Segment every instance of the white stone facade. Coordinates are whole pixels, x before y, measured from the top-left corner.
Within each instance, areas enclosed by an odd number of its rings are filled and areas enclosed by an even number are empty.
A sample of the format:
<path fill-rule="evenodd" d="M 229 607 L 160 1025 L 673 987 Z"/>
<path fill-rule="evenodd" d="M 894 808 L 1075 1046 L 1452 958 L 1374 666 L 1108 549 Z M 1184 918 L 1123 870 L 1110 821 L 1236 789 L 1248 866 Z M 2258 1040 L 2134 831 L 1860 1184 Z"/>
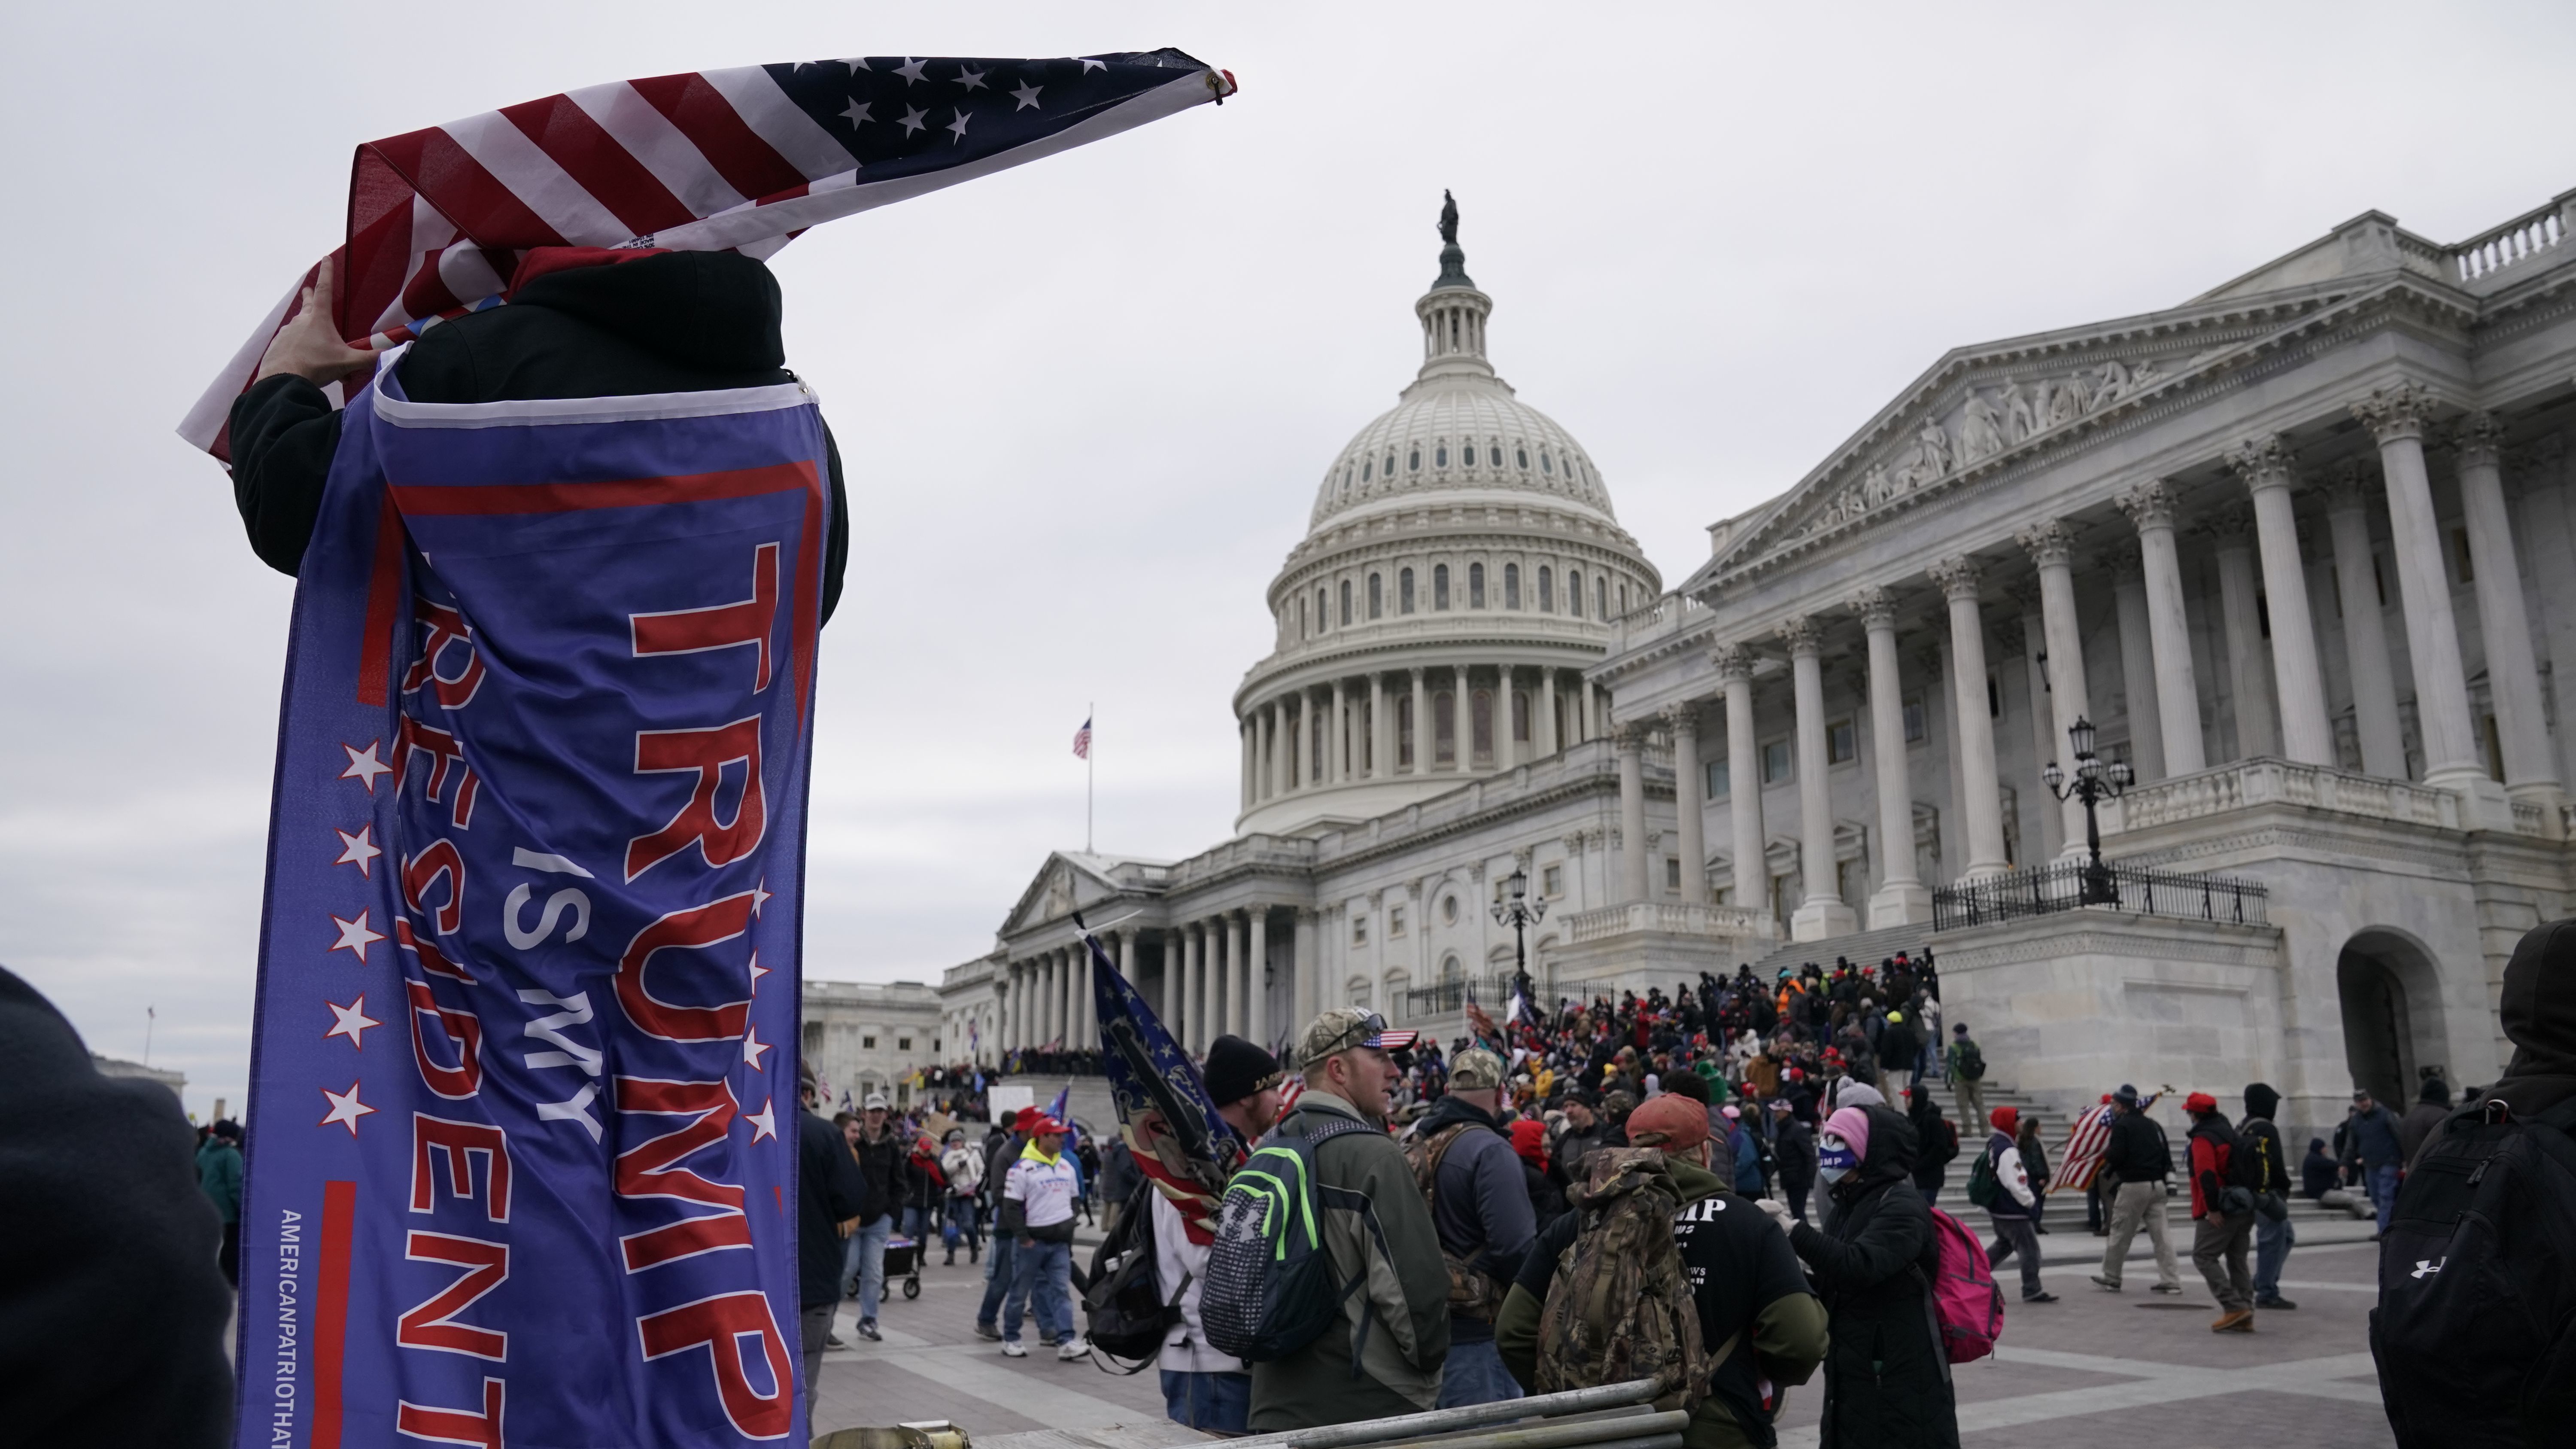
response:
<path fill-rule="evenodd" d="M 1453 251 L 1418 309 L 1427 360 L 1405 399 L 1333 460 L 1306 537 L 1268 592 L 1279 641 L 1236 693 L 1244 762 L 1238 838 L 1182 862 L 1058 854 L 1009 916 L 994 955 L 950 972 L 950 1019 L 987 1012 L 986 1051 L 1087 1037 L 1087 969 L 1069 922 L 1078 907 L 1193 1045 L 1227 1029 L 1278 1042 L 1318 1006 L 1349 1000 L 1423 1018 L 1455 1010 L 1432 986 L 1508 976 L 1512 938 L 1488 914 L 1500 878 L 1523 869 L 1550 913 L 1530 934 L 1533 974 L 1560 993 L 1662 982 L 1795 946 L 1791 959 L 1880 954 L 1898 940 L 1938 949 L 1952 1018 L 1973 1020 L 2001 1079 L 2069 1106 L 2123 1080 L 2232 1094 L 2259 1078 L 2285 1091 L 2289 1125 L 2330 1124 L 2356 1080 L 2409 1099 L 2419 1074 L 2490 1082 L 2502 1064 L 2492 996 L 2518 933 L 2572 907 L 2567 781 L 2576 777 L 2576 503 L 2565 436 L 2576 410 L 2576 192 L 2461 245 L 2432 244 L 2377 212 L 2175 309 L 1953 351 L 1778 499 L 1710 528 L 1712 556 L 1670 595 L 1616 521 L 1588 453 L 1496 379 L 1483 353 L 1490 304 Z M 1933 932 L 1934 893 L 2083 853 L 2086 815 L 2042 784 L 2079 716 L 2139 781 L 2101 814 L 2114 863 L 2227 876 L 2265 887 L 2255 926 L 2108 909 Z"/>
<path fill-rule="evenodd" d="M 869 1092 L 883 1092 L 898 1109 L 910 1103 L 910 1079 L 916 1072 L 960 1058 L 948 1050 L 940 991 L 919 982 L 869 983 L 807 979 L 803 984 L 800 1017 L 802 1060 L 815 1068 L 832 1108 L 838 1108 L 845 1093 L 854 1109 Z"/>

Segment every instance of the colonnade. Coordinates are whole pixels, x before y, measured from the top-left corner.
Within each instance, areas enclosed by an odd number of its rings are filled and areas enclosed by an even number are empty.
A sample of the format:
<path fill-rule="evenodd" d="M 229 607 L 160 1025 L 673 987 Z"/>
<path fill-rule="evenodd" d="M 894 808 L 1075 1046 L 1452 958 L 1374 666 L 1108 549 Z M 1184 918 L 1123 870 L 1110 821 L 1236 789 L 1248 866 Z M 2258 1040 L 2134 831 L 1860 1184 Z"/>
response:
<path fill-rule="evenodd" d="M 2194 524 L 2214 537 L 2239 756 L 2276 753 L 2300 764 L 2339 764 L 2294 510 L 2295 460 L 2277 435 L 2243 443 L 2223 460 L 2247 495 Z M 2425 782 L 2473 797 L 2494 795 L 2480 752 L 2423 445 L 2433 406 L 2421 386 L 2400 381 L 2351 406 L 2378 444 L 2422 740 Z M 2135 566 L 2115 573 L 2114 593 L 2134 764 L 2144 781 L 2207 768 L 2176 528 L 2176 488 L 2160 479 L 2128 488 L 2115 502 L 2136 532 Z M 2549 821 L 2563 797 L 2542 716 L 2540 680 L 2502 485 L 2496 420 L 2473 412 L 2449 425 L 2503 766 L 2505 797 L 2542 806 Z M 1947 604 L 1947 649 L 1967 862 L 1962 879 L 1988 878 L 2008 869 L 1986 662 L 1985 563 L 1963 552 L 1924 570 Z M 1866 631 L 1866 682 L 1875 774 L 1878 883 L 1868 907 L 1871 927 L 1928 920 L 1930 894 L 1916 873 L 1894 596 L 1875 585 L 1847 601 Z M 2358 468 L 2335 471 L 2323 488 L 2364 772 L 2406 778 L 2394 671 L 2381 624 L 2367 508 Z M 1791 663 L 1801 871 L 1810 888 L 1790 921 L 1797 940 L 1852 931 L 1858 917 L 1836 894 L 1818 617 L 1785 619 L 1770 641 Z M 1753 697 L 1757 639 L 1722 643 L 1709 658 L 1726 709 L 1734 895 L 1740 905 L 1764 902 L 1769 890 Z M 2048 740 L 2062 747 L 2068 726 L 2092 715 L 2072 576 L 2073 530 L 2050 519 L 2021 529 L 2012 540 L 2033 566 L 2046 653 Z M 1685 903 L 1705 899 L 1696 700 L 1621 728 L 1622 898 L 1647 899 L 1640 758 L 1643 729 L 1659 723 L 1674 735 Z M 2067 850 L 2083 848 L 2082 806 L 2066 804 Z M 2463 816 L 2489 828 L 2510 823 L 2473 806 Z M 2270 628 L 2262 640 L 2255 589 L 2258 570 Z"/>
<path fill-rule="evenodd" d="M 1268 943 L 1273 914 L 1288 911 L 1296 928 L 1297 960 L 1306 963 L 1313 954 L 1311 910 L 1257 903 L 1175 923 L 1160 930 L 1161 999 L 1151 1004 L 1184 1048 L 1198 1054 L 1219 1034 L 1232 1034 L 1265 1044 L 1281 1033 L 1269 1009 Z M 1088 952 L 1077 942 L 1008 962 L 1003 968 L 1000 1051 L 1049 1049 L 1089 1050 L 1098 1048 L 1098 1024 Z M 1104 932 L 1103 942 L 1130 983 L 1138 983 L 1139 931 Z M 1302 990 L 1290 1010 L 1311 1010 Z"/>
<path fill-rule="evenodd" d="M 1250 706 L 1241 722 L 1241 800 L 1244 808 L 1301 791 L 1362 781 L 1510 768 L 1596 737 L 1601 731 L 1603 691 L 1567 667 L 1499 663 L 1420 666 L 1300 686 Z M 1477 678 L 1490 690 L 1488 758 L 1477 759 L 1474 702 Z M 1528 700 L 1528 739 L 1516 725 L 1516 697 Z M 1444 727 L 1451 746 L 1447 759 L 1437 749 Z M 1446 718 L 1435 714 L 1435 699 L 1446 694 Z"/>

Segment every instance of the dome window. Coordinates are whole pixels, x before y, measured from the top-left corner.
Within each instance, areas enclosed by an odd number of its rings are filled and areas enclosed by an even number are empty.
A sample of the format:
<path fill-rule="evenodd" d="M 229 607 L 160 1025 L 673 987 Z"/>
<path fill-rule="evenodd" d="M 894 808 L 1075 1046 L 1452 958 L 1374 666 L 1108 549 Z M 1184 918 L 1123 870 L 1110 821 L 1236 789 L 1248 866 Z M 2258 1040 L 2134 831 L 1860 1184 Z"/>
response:
<path fill-rule="evenodd" d="M 1503 451 L 1498 444 L 1488 447 L 1489 461 L 1492 467 L 1499 468 L 1503 467 Z"/>
<path fill-rule="evenodd" d="M 1485 566 L 1480 562 L 1470 564 L 1468 574 L 1469 608 L 1482 609 L 1486 607 Z"/>
<path fill-rule="evenodd" d="M 1504 607 L 1511 610 L 1521 609 L 1521 580 L 1520 571 L 1516 563 L 1505 563 L 1503 570 Z"/>
<path fill-rule="evenodd" d="M 1526 471 L 1530 466 L 1528 453 L 1525 447 L 1516 449 L 1517 465 L 1521 470 Z"/>
<path fill-rule="evenodd" d="M 1450 571 L 1446 563 L 1434 567 L 1432 590 L 1433 596 L 1432 605 L 1435 610 L 1446 611 L 1450 606 Z"/>
<path fill-rule="evenodd" d="M 1367 617 L 1373 621 L 1383 616 L 1383 576 L 1373 572 L 1367 578 Z"/>
<path fill-rule="evenodd" d="M 1398 613 L 1410 616 L 1415 611 L 1415 586 L 1414 571 L 1409 567 L 1400 570 L 1398 580 Z"/>
<path fill-rule="evenodd" d="M 1421 467 L 1421 452 L 1418 445 L 1408 453 L 1410 471 L 1419 471 Z"/>
<path fill-rule="evenodd" d="M 1350 580 L 1346 579 L 1339 582 L 1339 607 L 1338 622 L 1340 626 L 1347 627 L 1353 623 L 1353 588 Z"/>
<path fill-rule="evenodd" d="M 1434 458 L 1435 467 L 1446 468 L 1449 462 L 1448 449 L 1444 443 L 1436 448 Z"/>
<path fill-rule="evenodd" d="M 1554 583 L 1553 572 L 1550 566 L 1542 565 L 1537 572 L 1538 607 L 1540 612 L 1551 614 L 1555 613 Z"/>
<path fill-rule="evenodd" d="M 1387 458 L 1384 470 L 1392 478 L 1397 470 L 1397 461 L 1395 453 L 1391 452 Z"/>
<path fill-rule="evenodd" d="M 1553 475 L 1554 470 L 1550 456 L 1543 448 L 1539 455 L 1540 467 L 1543 474 Z"/>
<path fill-rule="evenodd" d="M 1329 630 L 1331 623 L 1329 604 L 1329 592 L 1323 587 L 1319 585 L 1315 591 L 1314 602 L 1315 632 L 1320 636 Z"/>
<path fill-rule="evenodd" d="M 1574 618 L 1584 618 L 1583 577 L 1580 572 L 1569 570 L 1567 577 L 1567 587 L 1571 612 Z"/>
<path fill-rule="evenodd" d="M 1371 480 L 1374 465 L 1372 461 L 1362 465 L 1361 480 L 1364 484 Z"/>

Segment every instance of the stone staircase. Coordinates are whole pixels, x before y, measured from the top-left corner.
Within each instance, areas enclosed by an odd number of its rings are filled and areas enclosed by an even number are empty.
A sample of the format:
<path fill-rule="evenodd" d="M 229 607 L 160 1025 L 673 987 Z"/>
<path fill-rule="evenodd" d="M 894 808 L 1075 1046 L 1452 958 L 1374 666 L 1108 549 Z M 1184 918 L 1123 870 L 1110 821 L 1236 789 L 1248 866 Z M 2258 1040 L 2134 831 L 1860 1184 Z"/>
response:
<path fill-rule="evenodd" d="M 1778 971 L 1784 967 L 1794 971 L 1810 961 L 1830 971 L 1837 956 L 1849 959 L 1854 966 L 1872 966 L 1902 950 L 1917 954 L 1930 943 L 1932 934 L 1929 924 L 1916 924 L 1862 932 L 1813 941 L 1784 943 L 1752 964 L 1756 977 L 1766 983 L 1775 980 Z"/>

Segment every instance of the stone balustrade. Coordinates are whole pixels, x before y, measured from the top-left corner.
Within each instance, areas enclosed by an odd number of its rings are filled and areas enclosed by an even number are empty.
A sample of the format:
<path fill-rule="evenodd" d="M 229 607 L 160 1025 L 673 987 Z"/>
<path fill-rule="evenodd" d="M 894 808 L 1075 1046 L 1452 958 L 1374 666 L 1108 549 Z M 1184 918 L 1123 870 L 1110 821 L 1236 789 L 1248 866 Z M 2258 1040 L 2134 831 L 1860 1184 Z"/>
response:
<path fill-rule="evenodd" d="M 1579 946 L 1629 934 L 1650 933 L 1732 939 L 1771 939 L 1777 928 L 1767 913 L 1741 907 L 1647 901 L 1637 901 L 1578 913 L 1565 919 L 1570 942 Z"/>
<path fill-rule="evenodd" d="M 2109 830 L 2135 830 L 2180 823 L 2255 805 L 2280 803 L 2399 823 L 2457 830 L 2467 828 L 2460 795 L 2453 790 L 2260 756 L 2134 788 L 2106 809 L 2104 823 Z M 2549 810 L 2537 802 L 2511 802 L 2512 832 L 2536 839 L 2552 839 Z M 2576 831 L 2576 806 L 2561 805 L 2560 835 Z"/>
<path fill-rule="evenodd" d="M 2565 239 L 2569 222 L 2566 212 L 2569 198 L 2564 196 L 2447 250 L 2449 260 L 2460 282 L 2476 281 L 2558 247 Z"/>

